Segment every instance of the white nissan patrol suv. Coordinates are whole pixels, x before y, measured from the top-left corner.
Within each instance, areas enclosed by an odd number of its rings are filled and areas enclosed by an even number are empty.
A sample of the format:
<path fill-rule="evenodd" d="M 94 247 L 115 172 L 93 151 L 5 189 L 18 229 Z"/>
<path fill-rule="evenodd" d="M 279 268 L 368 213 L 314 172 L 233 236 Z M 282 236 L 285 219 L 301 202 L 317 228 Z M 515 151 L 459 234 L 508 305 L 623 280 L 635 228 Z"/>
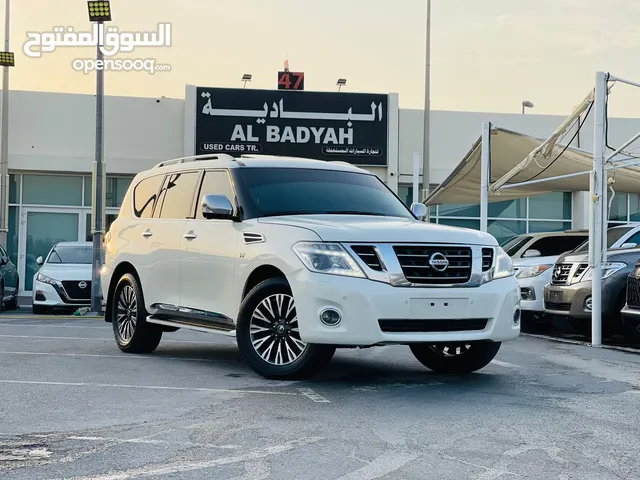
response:
<path fill-rule="evenodd" d="M 204 155 L 167 161 L 134 177 L 119 214 L 105 237 L 105 262 L 101 271 L 101 286 L 105 296 L 105 320 L 112 323 L 116 344 L 125 353 L 150 353 L 156 349 L 164 333 L 182 328 L 235 336 L 238 348 L 250 367 L 263 377 L 277 379 L 308 378 L 324 368 L 337 349 L 397 344 L 408 345 L 415 358 L 430 370 L 443 373 L 469 373 L 483 368 L 496 356 L 502 342 L 517 338 L 520 333 L 520 294 L 511 261 L 494 237 L 484 232 L 424 223 L 425 205 L 415 203 L 410 210 L 375 174 L 348 164 L 305 159 L 259 156 Z"/>

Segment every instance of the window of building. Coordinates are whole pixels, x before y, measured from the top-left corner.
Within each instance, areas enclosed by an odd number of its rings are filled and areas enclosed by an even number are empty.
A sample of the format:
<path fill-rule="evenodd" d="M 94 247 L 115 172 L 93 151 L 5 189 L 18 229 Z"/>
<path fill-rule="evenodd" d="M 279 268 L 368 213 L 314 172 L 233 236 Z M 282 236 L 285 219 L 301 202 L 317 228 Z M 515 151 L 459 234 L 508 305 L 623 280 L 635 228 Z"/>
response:
<path fill-rule="evenodd" d="M 121 207 L 125 195 L 134 177 L 115 177 L 107 176 L 106 181 L 106 192 L 105 207 L 110 208 L 117 208 Z M 92 206 L 92 177 L 84 177 L 84 206 Z"/>
<path fill-rule="evenodd" d="M 200 177 L 200 171 L 192 171 L 168 175 L 161 192 L 160 197 L 161 210 L 159 215 L 154 216 L 167 219 L 185 219 L 193 216 L 193 200 Z"/>
<path fill-rule="evenodd" d="M 151 177 L 146 178 L 136 185 L 134 192 L 134 215 L 141 218 L 151 218 L 158 196 L 158 192 L 165 175 L 156 175 Z"/>
<path fill-rule="evenodd" d="M 553 192 L 520 199 L 498 202 L 493 202 L 488 205 L 488 231 L 500 241 L 504 241 L 513 236 L 528 233 L 548 231 L 564 231 L 572 228 L 572 196 L 570 192 Z M 480 204 L 444 204 L 436 207 L 431 207 L 431 222 L 460 227 L 479 229 Z M 412 190 L 409 185 L 399 185 L 399 196 L 409 206 L 413 198 L 410 194 Z M 638 218 L 640 222 L 640 208 L 638 209 Z M 640 199 L 637 200 L 640 207 Z"/>
<path fill-rule="evenodd" d="M 46 174 L 24 174 L 22 184 L 22 204 L 38 205 L 77 206 L 82 206 L 82 177 L 78 176 L 50 175 Z"/>

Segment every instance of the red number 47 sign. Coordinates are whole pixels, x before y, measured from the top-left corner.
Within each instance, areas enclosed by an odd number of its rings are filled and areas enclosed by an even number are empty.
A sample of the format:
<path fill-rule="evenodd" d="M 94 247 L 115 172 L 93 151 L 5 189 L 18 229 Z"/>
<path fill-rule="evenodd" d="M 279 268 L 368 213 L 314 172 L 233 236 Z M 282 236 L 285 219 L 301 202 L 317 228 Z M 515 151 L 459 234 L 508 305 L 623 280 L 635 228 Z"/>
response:
<path fill-rule="evenodd" d="M 304 90 L 304 72 L 295 72 L 279 71 L 278 74 L 278 90 Z"/>

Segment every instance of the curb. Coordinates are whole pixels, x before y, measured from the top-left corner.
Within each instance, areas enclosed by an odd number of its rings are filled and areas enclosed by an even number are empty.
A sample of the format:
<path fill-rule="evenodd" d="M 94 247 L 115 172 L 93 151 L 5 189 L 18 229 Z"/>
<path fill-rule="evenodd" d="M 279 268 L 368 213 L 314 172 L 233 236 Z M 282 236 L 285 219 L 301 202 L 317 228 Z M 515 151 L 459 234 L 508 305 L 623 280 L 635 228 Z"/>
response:
<path fill-rule="evenodd" d="M 79 320 L 86 319 L 93 319 L 100 320 L 104 321 L 104 316 L 86 316 L 64 315 L 42 315 L 22 314 L 13 316 L 9 315 L 0 315 L 0 321 L 4 318 L 11 319 L 11 320 L 28 319 L 52 320 L 63 319 Z"/>
<path fill-rule="evenodd" d="M 595 348 L 601 348 L 611 350 L 615 350 L 633 354 L 640 355 L 640 348 L 636 348 L 602 344 L 598 346 L 592 346 L 590 342 L 580 341 L 581 340 L 566 339 L 558 337 L 551 336 L 539 334 L 521 333 L 521 336 L 536 338 L 552 341 L 559 343 L 571 344 Z"/>

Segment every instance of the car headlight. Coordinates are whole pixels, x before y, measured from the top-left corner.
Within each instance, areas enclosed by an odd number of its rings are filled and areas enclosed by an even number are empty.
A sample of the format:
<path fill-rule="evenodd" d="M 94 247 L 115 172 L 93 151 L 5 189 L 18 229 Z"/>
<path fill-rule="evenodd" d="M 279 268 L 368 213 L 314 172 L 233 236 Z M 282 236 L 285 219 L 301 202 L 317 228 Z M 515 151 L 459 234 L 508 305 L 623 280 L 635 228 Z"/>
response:
<path fill-rule="evenodd" d="M 483 274 L 483 283 L 486 283 L 495 280 L 504 278 L 515 275 L 515 272 L 511 258 L 506 253 L 501 247 L 496 247 L 495 252 L 496 256 L 493 269 Z"/>
<path fill-rule="evenodd" d="M 47 276 L 40 273 L 38 273 L 36 277 L 37 282 L 46 283 L 55 286 L 57 285 L 57 281 Z"/>
<path fill-rule="evenodd" d="M 519 271 L 516 277 L 522 279 L 535 277 L 539 275 L 553 267 L 553 264 L 544 264 L 531 266 L 526 267 Z"/>
<path fill-rule="evenodd" d="M 366 276 L 351 255 L 338 243 L 302 242 L 293 245 L 293 250 L 307 268 L 312 272 L 348 276 L 353 277 L 366 278 Z"/>
<path fill-rule="evenodd" d="M 602 279 L 606 279 L 621 269 L 627 267 L 627 264 L 623 262 L 605 262 L 602 266 Z M 593 270 L 590 266 L 585 272 L 580 281 L 588 280 L 592 279 L 592 274 Z"/>

